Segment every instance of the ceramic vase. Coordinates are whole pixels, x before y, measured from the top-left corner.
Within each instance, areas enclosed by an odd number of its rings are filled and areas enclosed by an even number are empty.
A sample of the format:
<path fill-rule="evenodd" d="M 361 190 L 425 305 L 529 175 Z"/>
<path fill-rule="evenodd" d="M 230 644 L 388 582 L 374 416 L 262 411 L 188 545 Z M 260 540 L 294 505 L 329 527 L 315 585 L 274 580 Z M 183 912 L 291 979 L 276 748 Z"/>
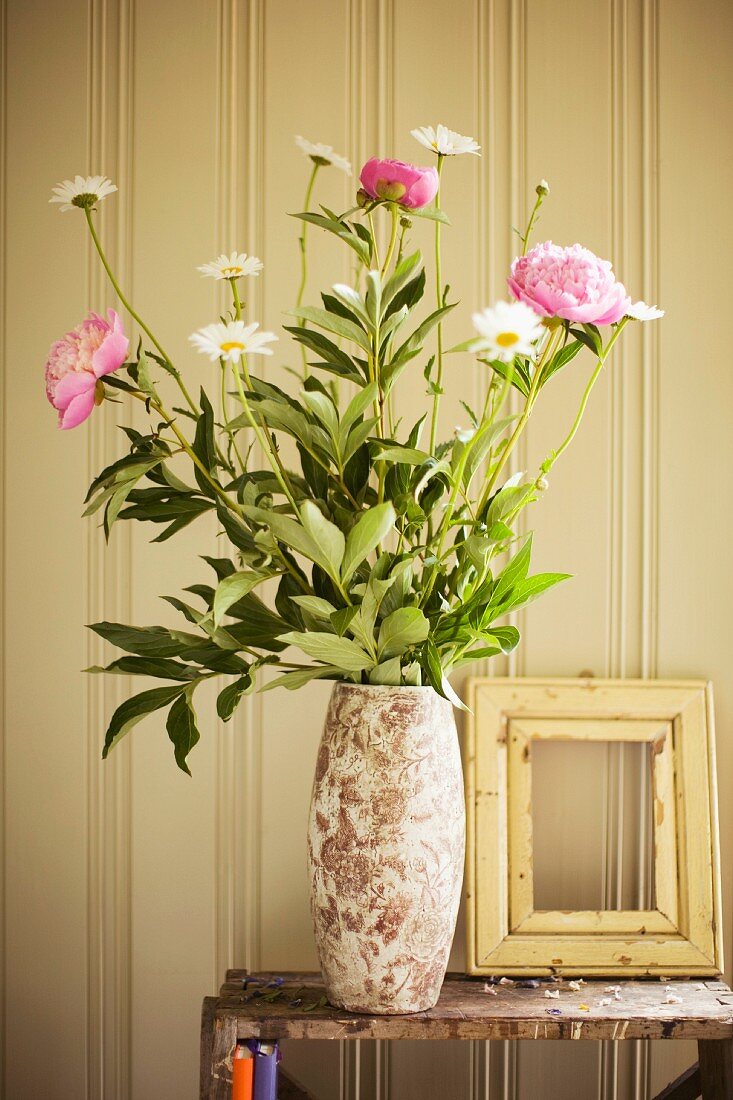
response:
<path fill-rule="evenodd" d="M 312 911 L 317 946 L 329 1002 L 353 1012 L 396 1014 L 424 1011 L 436 1004 L 447 966 L 461 895 L 465 845 L 465 809 L 461 760 L 452 705 L 429 688 L 366 686 L 336 683 L 332 693 L 318 755 L 309 818 L 308 845 Z"/>

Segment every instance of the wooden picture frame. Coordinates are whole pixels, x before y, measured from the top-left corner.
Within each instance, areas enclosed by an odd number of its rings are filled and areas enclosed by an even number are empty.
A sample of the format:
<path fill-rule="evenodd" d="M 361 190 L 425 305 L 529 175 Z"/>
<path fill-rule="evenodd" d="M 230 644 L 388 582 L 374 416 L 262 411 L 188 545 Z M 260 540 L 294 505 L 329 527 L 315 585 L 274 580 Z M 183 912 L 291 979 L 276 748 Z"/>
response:
<path fill-rule="evenodd" d="M 472 975 L 715 976 L 723 969 L 712 687 L 703 681 L 472 678 L 468 682 L 470 711 L 466 742 L 467 856 L 467 971 Z M 652 774 L 655 909 L 616 911 L 542 911 L 534 909 L 532 862 L 532 742 L 542 739 L 647 743 Z"/>

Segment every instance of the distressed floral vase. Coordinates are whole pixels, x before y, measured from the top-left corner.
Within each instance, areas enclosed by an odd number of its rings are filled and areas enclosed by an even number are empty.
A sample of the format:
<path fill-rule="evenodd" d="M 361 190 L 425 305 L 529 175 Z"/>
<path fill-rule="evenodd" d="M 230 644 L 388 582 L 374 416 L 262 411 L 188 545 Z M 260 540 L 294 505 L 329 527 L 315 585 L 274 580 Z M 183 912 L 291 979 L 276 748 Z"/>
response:
<path fill-rule="evenodd" d="M 308 844 L 312 910 L 317 946 L 330 1003 L 354 1012 L 396 1014 L 423 1011 L 436 1004 L 445 974 L 460 901 L 465 851 L 465 811 L 461 762 L 452 705 L 429 688 L 366 686 L 337 683 L 333 689 L 319 751 L 310 810 Z"/>

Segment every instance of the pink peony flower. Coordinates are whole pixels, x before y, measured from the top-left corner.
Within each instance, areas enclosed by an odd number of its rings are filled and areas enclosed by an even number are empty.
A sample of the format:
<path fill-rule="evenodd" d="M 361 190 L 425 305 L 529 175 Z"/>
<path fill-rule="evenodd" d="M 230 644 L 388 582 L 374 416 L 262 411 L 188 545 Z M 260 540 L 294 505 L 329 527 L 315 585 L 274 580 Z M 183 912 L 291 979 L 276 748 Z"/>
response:
<path fill-rule="evenodd" d="M 372 158 L 364 164 L 360 174 L 360 182 L 370 198 L 396 202 L 407 209 L 418 209 L 425 206 L 434 199 L 439 187 L 439 176 L 435 167 L 426 168 L 420 167 L 396 160 Z"/>
<path fill-rule="evenodd" d="M 48 400 L 59 411 L 59 428 L 66 429 L 76 427 L 90 415 L 94 407 L 97 379 L 115 371 L 124 363 L 129 347 L 129 339 L 125 336 L 119 315 L 113 310 L 108 309 L 109 322 L 92 312 L 83 322 L 52 345 L 45 367 L 46 389 Z"/>
<path fill-rule="evenodd" d="M 580 323 L 602 325 L 616 323 L 627 313 L 632 304 L 623 285 L 616 278 L 610 262 L 602 260 L 589 250 L 577 244 L 563 248 L 548 241 L 533 248 L 524 256 L 517 257 L 512 264 L 508 287 L 514 297 L 530 306 L 542 317 L 557 317 Z"/>

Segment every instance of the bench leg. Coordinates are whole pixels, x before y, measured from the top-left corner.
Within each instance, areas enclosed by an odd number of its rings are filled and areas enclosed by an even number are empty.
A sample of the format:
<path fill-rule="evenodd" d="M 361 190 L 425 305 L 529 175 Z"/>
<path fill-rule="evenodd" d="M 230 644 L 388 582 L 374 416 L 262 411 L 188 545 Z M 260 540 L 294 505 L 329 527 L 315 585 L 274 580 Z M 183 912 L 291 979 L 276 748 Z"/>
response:
<path fill-rule="evenodd" d="M 297 1081 L 286 1072 L 280 1068 L 278 1074 L 278 1100 L 315 1100 L 315 1097 L 309 1092 Z"/>
<path fill-rule="evenodd" d="M 218 1001 L 216 997 L 205 998 L 202 1015 L 200 1058 L 200 1100 L 230 1100 L 232 1089 L 232 1060 L 237 1042 L 236 1020 L 232 1017 L 217 1017 L 215 1012 Z"/>
<path fill-rule="evenodd" d="M 701 1089 L 699 1065 L 696 1063 L 668 1084 L 662 1091 L 655 1096 L 653 1100 L 699 1100 Z"/>
<path fill-rule="evenodd" d="M 698 1040 L 698 1047 L 700 1072 L 703 1100 L 733 1100 L 733 1040 Z"/>

